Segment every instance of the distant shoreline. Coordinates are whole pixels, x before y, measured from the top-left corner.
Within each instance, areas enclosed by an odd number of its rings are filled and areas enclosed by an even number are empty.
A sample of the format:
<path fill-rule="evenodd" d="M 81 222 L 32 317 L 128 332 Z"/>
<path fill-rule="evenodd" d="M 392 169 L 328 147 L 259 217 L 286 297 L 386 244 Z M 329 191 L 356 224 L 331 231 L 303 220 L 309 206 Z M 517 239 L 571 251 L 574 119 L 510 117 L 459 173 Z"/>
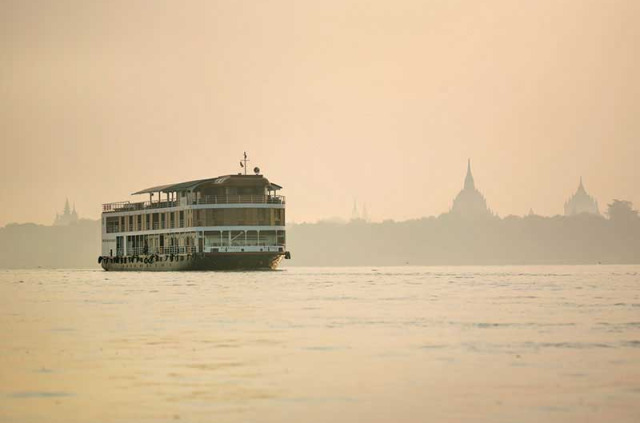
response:
<path fill-rule="evenodd" d="M 368 223 L 362 220 L 343 223 L 318 222 L 289 225 L 287 242 L 293 258 L 283 268 L 294 267 L 481 266 L 530 266 L 627 265 L 640 264 L 640 220 L 637 216 L 626 219 L 606 219 L 600 216 L 552 217 L 535 216 L 465 220 L 443 216 L 398 222 Z M 49 226 L 33 224 L 13 224 L 0 228 L 0 269 L 99 269 L 97 259 L 100 253 L 100 220 L 81 220 L 68 226 Z"/>

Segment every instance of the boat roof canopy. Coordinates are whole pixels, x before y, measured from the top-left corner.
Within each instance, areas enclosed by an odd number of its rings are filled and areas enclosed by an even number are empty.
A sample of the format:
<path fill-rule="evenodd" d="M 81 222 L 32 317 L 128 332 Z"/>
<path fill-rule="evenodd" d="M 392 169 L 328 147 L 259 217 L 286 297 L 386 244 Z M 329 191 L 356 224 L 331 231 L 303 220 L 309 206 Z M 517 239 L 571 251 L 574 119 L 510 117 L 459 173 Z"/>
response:
<path fill-rule="evenodd" d="M 132 193 L 133 195 L 162 192 L 166 193 L 173 192 L 193 191 L 203 185 L 215 184 L 221 186 L 234 185 L 232 186 L 243 185 L 264 185 L 270 191 L 276 191 L 282 189 L 282 186 L 269 182 L 263 175 L 226 175 L 213 178 L 195 180 L 171 184 L 152 187 Z"/>

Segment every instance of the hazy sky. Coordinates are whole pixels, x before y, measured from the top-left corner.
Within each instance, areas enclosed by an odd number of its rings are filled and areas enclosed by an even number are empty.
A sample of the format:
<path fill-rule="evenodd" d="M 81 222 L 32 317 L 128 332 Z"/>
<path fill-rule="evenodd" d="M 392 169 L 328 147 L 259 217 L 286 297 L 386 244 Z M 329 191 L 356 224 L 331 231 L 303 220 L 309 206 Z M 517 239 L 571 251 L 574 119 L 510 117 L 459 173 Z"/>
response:
<path fill-rule="evenodd" d="M 471 157 L 477 185 L 498 215 L 525 214 L 531 208 L 543 215 L 561 214 L 564 201 L 575 191 L 580 175 L 603 209 L 612 198 L 629 199 L 640 208 L 640 24 L 640 0 L 436 1 L 263 1 L 0 1 L 0 131 L 1 147 L 0 224 L 30 221 L 49 224 L 68 196 L 83 217 L 98 218 L 101 203 L 131 199 L 129 193 L 150 186 L 236 172 L 244 150 L 268 178 L 284 186 L 288 201 L 288 221 L 303 222 L 336 216 L 349 217 L 354 199 L 366 203 L 372 219 L 403 219 L 445 213 L 463 183 L 467 157 Z"/>

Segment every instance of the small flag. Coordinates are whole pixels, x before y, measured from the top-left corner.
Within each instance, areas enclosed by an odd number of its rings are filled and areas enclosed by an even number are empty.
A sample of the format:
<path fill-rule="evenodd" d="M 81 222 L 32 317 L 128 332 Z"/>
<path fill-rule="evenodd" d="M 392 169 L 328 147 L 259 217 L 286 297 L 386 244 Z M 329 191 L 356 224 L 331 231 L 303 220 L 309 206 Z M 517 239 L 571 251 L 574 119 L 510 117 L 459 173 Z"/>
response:
<path fill-rule="evenodd" d="M 240 161 L 240 166 L 243 167 L 244 167 L 243 163 L 244 162 Z"/>

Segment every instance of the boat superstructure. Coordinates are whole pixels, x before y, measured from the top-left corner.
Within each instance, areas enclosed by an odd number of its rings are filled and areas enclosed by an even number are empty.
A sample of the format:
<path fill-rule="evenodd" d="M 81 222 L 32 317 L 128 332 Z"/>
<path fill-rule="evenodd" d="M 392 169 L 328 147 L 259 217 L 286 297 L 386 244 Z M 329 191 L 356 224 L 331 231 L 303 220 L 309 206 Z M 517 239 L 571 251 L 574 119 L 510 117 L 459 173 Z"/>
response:
<path fill-rule="evenodd" d="M 136 192 L 132 195 L 148 195 L 148 201 L 108 203 L 103 205 L 102 220 L 102 255 L 97 259 L 105 270 L 129 270 L 133 271 L 275 269 L 283 258 L 289 258 L 290 254 L 286 249 L 285 210 L 285 197 L 278 194 L 282 187 L 269 181 L 256 167 L 253 175 L 236 174 L 153 187 Z M 246 153 L 244 164 L 246 170 Z"/>

